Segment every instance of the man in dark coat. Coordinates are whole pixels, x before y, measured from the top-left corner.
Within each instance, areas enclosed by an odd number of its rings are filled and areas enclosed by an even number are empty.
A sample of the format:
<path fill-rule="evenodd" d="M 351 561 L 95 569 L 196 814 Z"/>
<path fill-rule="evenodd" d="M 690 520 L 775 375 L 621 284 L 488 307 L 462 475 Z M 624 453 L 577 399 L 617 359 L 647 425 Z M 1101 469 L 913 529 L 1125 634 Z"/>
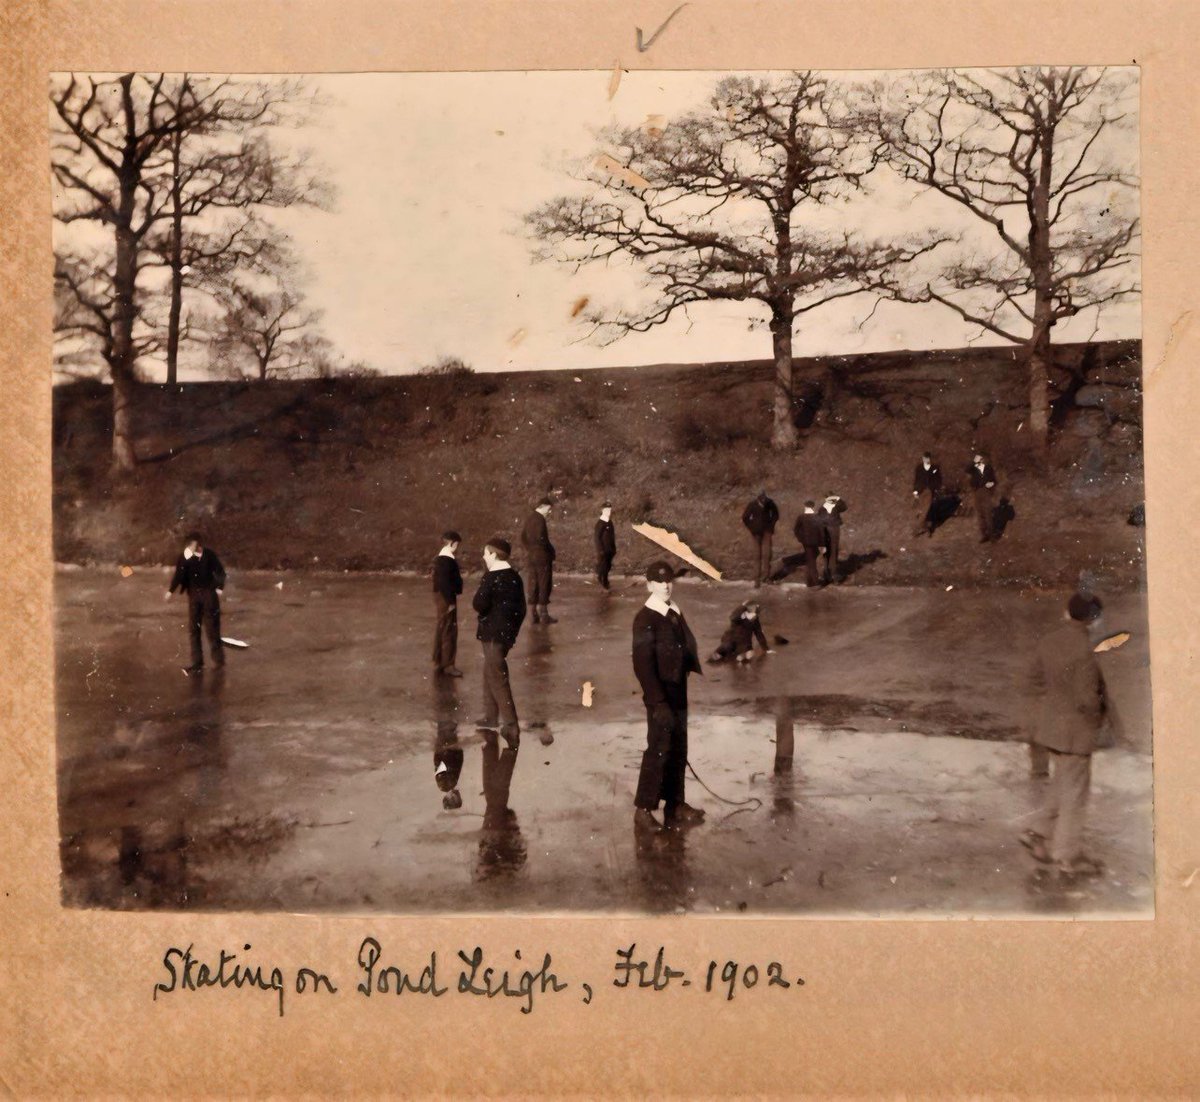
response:
<path fill-rule="evenodd" d="M 755 585 L 760 585 L 771 577 L 771 567 L 773 534 L 780 515 L 776 504 L 763 489 L 746 507 L 742 516 L 742 522 L 751 534 L 755 545 Z"/>
<path fill-rule="evenodd" d="M 635 825 L 637 829 L 655 831 L 660 827 L 652 814 L 663 801 L 665 826 L 679 827 L 700 822 L 705 813 L 686 804 L 684 794 L 687 759 L 687 678 L 691 672 L 702 673 L 696 641 L 679 608 L 671 599 L 674 572 L 668 563 L 656 560 L 645 572 L 650 596 L 633 621 L 632 659 L 634 671 L 640 685 L 647 714 L 647 747 L 643 755 L 635 798 Z"/>
<path fill-rule="evenodd" d="M 729 624 L 718 647 L 708 660 L 714 664 L 734 656 L 739 663 L 752 661 L 754 641 L 757 641 L 764 654 L 774 653 L 768 644 L 760 617 L 760 605 L 754 601 L 747 601 L 736 608 L 730 616 Z"/>
<path fill-rule="evenodd" d="M 1101 865 L 1082 854 L 1081 839 L 1085 810 L 1090 787 L 1091 758 L 1109 714 L 1104 680 L 1093 650 L 1087 626 L 1100 615 L 1102 604 L 1095 596 L 1076 593 L 1070 598 L 1063 618 L 1068 621 L 1040 642 L 1035 661 L 1035 679 L 1041 691 L 1041 707 L 1031 743 L 1048 751 L 1053 773 L 1044 793 L 1044 802 L 1030 830 L 1021 835 L 1021 841 L 1041 863 L 1054 864 L 1061 878 L 1098 874 Z"/>
<path fill-rule="evenodd" d="M 203 670 L 204 663 L 201 639 L 201 623 L 206 632 L 214 665 L 219 668 L 224 667 L 224 654 L 220 628 L 220 597 L 226 582 L 226 573 L 216 553 L 205 547 L 200 533 L 192 532 L 185 537 L 185 546 L 177 562 L 174 573 L 165 597 L 169 599 L 177 589 L 186 593 L 188 601 L 188 621 L 191 651 L 191 664 L 187 672 L 198 673 Z"/>
<path fill-rule="evenodd" d="M 816 511 L 815 501 L 809 500 L 804 502 L 803 511 L 796 520 L 795 534 L 804 551 L 806 572 L 806 585 L 811 588 L 818 586 L 819 580 L 817 567 L 818 555 L 824 539 L 824 527 Z"/>
<path fill-rule="evenodd" d="M 993 519 L 996 478 L 995 471 L 982 454 L 976 453 L 973 458 L 973 462 L 967 469 L 973 494 L 974 506 L 980 533 L 980 542 L 989 542 L 994 538 L 995 532 Z"/>
<path fill-rule="evenodd" d="M 826 556 L 824 567 L 824 581 L 828 583 L 835 578 L 841 580 L 838 563 L 841 522 L 841 516 L 847 509 L 847 503 L 833 492 L 829 492 L 823 502 L 817 514 L 820 523 Z"/>
<path fill-rule="evenodd" d="M 511 545 L 502 537 L 493 537 L 484 549 L 485 573 L 473 600 L 473 607 L 478 615 L 477 637 L 483 646 L 483 715 L 478 726 L 490 730 L 498 729 L 506 739 L 515 743 L 519 735 L 519 725 L 512 694 L 506 657 L 517 638 L 526 613 L 524 587 L 520 574 L 510 565 Z"/>
<path fill-rule="evenodd" d="M 916 525 L 913 532 L 914 537 L 925 533 L 932 537 L 934 529 L 933 505 L 942 490 L 943 481 L 940 466 L 935 463 L 931 454 L 927 451 L 916 466 L 914 472 L 912 489 L 916 520 Z M 928 500 L 923 496 L 928 493 Z"/>
<path fill-rule="evenodd" d="M 602 588 L 610 590 L 609 574 L 616 552 L 615 527 L 612 521 L 612 508 L 610 503 L 605 502 L 601 509 L 600 517 L 596 523 L 594 531 L 594 543 L 596 555 L 596 569 L 597 579 Z"/>
<path fill-rule="evenodd" d="M 432 571 L 432 582 L 436 619 L 432 659 L 437 673 L 457 678 L 463 675 L 455 666 L 457 647 L 457 596 L 463 592 L 462 575 L 455 556 L 462 538 L 457 531 L 449 530 L 442 535 L 443 547 L 435 558 Z"/>
<path fill-rule="evenodd" d="M 533 623 L 556 623 L 556 619 L 550 616 L 548 608 L 552 586 L 553 563 L 557 554 L 549 538 L 546 520 L 553 506 L 549 498 L 543 498 L 527 519 L 522 529 L 521 538 L 529 564 L 530 578 L 529 604 L 533 609 Z"/>

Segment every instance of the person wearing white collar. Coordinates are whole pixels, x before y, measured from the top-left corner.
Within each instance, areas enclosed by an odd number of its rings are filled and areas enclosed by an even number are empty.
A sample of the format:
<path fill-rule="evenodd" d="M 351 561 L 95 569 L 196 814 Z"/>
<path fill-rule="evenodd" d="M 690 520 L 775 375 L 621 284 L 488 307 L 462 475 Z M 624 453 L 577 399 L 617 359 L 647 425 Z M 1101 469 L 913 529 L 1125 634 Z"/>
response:
<path fill-rule="evenodd" d="M 220 597 L 226 582 L 226 573 L 216 553 L 203 545 L 200 533 L 192 532 L 185 537 L 185 545 L 178 559 L 174 573 L 165 597 L 169 599 L 177 589 L 186 593 L 188 601 L 188 621 L 191 655 L 191 663 L 185 672 L 200 673 L 203 669 L 203 652 L 201 644 L 201 629 L 202 623 L 207 634 L 214 665 L 219 669 L 224 666 L 224 652 L 220 627 Z"/>
<path fill-rule="evenodd" d="M 436 620 L 432 658 L 436 673 L 455 678 L 462 678 L 462 673 L 455 665 L 457 649 L 457 596 L 463 592 L 462 575 L 455 556 L 462 538 L 457 531 L 447 530 L 442 536 L 443 545 L 434 561 L 432 573 Z"/>
<path fill-rule="evenodd" d="M 671 829 L 700 823 L 705 813 L 685 802 L 685 773 L 687 765 L 687 678 L 692 673 L 702 673 L 696 642 L 679 606 L 671 599 L 675 572 L 667 562 L 657 561 L 646 570 L 648 598 L 633 621 L 632 661 L 647 713 L 647 746 L 642 759 L 635 798 L 634 830 L 655 832 L 660 828 L 653 814 L 661 802 L 664 806 L 664 825 Z"/>

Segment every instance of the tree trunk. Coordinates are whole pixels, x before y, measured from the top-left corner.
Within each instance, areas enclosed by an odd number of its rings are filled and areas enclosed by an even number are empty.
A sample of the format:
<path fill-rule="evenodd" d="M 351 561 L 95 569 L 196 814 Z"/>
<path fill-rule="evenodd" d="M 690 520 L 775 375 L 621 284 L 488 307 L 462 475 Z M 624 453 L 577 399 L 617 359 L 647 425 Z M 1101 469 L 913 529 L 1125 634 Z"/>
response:
<path fill-rule="evenodd" d="M 176 134 L 172 141 L 172 215 L 169 262 L 171 274 L 166 356 L 167 360 L 166 384 L 174 386 L 177 382 L 177 367 L 182 305 L 183 273 L 182 249 L 183 221 L 181 183 L 181 155 L 182 135 Z"/>
<path fill-rule="evenodd" d="M 790 310 L 776 307 L 772 311 L 771 331 L 773 339 L 774 361 L 774 415 L 771 442 L 773 447 L 781 450 L 794 448 L 798 437 L 795 423 L 792 345 L 792 328 L 793 320 Z"/>
<path fill-rule="evenodd" d="M 1036 452 L 1044 454 L 1048 448 L 1050 419 L 1050 405 L 1049 378 L 1052 356 L 1049 324 L 1039 324 L 1035 321 L 1034 331 L 1028 346 L 1029 391 L 1030 399 L 1030 418 L 1029 422 L 1031 445 Z"/>
<path fill-rule="evenodd" d="M 1051 246 L 1050 192 L 1053 176 L 1054 141 L 1057 116 L 1051 107 L 1038 135 L 1040 150 L 1039 174 L 1028 199 L 1030 220 L 1029 241 L 1030 268 L 1035 292 L 1033 326 L 1028 348 L 1030 399 L 1030 444 L 1036 455 L 1044 459 L 1048 449 L 1050 418 L 1049 376 L 1051 365 L 1051 328 L 1054 322 L 1053 283 L 1053 257 Z"/>
<path fill-rule="evenodd" d="M 130 87 L 133 78 L 131 74 L 121 78 L 125 116 L 125 154 L 118 174 L 119 192 L 115 230 L 114 292 L 112 357 L 110 363 L 113 397 L 113 463 L 118 471 L 130 471 L 136 466 L 134 413 L 136 389 L 134 331 L 137 313 L 136 288 L 138 265 L 138 238 L 133 228 L 139 173 L 136 161 L 136 125 Z"/>

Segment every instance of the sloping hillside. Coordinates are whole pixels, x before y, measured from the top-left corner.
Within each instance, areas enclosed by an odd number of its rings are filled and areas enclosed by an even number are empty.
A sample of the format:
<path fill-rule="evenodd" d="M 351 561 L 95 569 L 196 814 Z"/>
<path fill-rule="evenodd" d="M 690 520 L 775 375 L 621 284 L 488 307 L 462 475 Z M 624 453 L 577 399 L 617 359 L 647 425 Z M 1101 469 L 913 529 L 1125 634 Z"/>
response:
<path fill-rule="evenodd" d="M 125 480 L 109 474 L 108 390 L 96 384 L 58 387 L 54 395 L 55 553 L 59 561 L 149 563 L 172 560 L 182 531 L 199 526 L 234 568 L 424 569 L 447 525 L 464 532 L 468 564 L 493 532 L 515 534 L 529 506 L 547 491 L 560 499 L 550 524 L 563 569 L 590 569 L 592 526 L 602 500 L 614 502 L 620 549 L 615 570 L 630 573 L 652 558 L 652 550 L 627 524 L 644 519 L 670 525 L 731 576 L 748 576 L 752 555 L 739 516 L 746 501 L 765 486 L 784 511 L 777 547 L 792 552 L 791 525 L 804 499 L 836 490 L 850 502 L 842 537 L 854 584 L 1072 584 L 1084 569 L 1117 586 L 1142 580 L 1141 531 L 1125 523 L 1142 496 L 1139 345 L 1125 343 L 1060 349 L 1064 365 L 1089 355 L 1092 380 L 1060 421 L 1047 475 L 1038 474 L 1021 445 L 1027 409 L 1022 371 L 1011 348 L 879 355 L 799 362 L 802 442 L 795 454 L 780 455 L 768 448 L 772 368 L 765 362 L 525 373 L 146 387 L 140 410 L 142 466 Z M 910 486 L 913 464 L 927 446 L 939 457 L 950 483 L 966 483 L 963 470 L 976 446 L 991 456 L 1015 514 L 999 543 L 981 546 L 971 517 L 953 517 L 930 539 L 913 540 Z"/>

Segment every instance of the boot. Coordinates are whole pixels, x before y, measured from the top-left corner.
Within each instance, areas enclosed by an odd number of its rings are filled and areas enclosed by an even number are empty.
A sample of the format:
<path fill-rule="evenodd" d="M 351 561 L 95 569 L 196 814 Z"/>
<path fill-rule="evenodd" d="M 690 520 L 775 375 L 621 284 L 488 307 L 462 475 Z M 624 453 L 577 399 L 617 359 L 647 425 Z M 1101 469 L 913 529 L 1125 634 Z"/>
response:
<path fill-rule="evenodd" d="M 550 615 L 547 605 L 542 605 L 540 610 L 541 612 L 541 622 L 547 624 L 558 623 L 557 619 Z M 535 623 L 536 621 L 536 614 L 535 616 Z"/>

